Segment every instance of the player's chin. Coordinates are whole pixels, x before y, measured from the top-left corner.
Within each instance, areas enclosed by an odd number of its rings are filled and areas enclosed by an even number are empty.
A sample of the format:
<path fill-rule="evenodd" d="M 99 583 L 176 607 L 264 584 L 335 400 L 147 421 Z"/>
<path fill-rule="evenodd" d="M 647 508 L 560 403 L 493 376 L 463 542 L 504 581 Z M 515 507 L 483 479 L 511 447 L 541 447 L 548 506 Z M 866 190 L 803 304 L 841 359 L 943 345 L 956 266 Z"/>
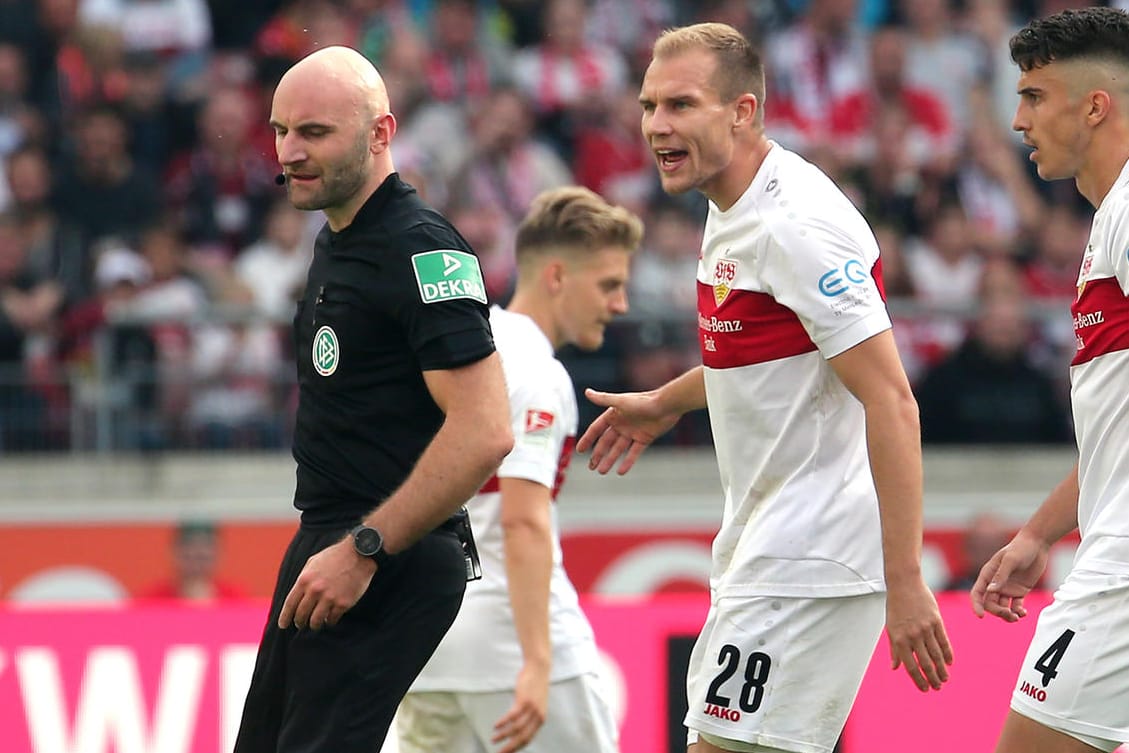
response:
<path fill-rule="evenodd" d="M 660 183 L 665 193 L 673 195 L 677 195 L 686 193 L 692 190 L 696 187 L 696 182 L 691 178 L 686 177 L 682 172 L 671 174 L 664 173 L 660 174 Z"/>
<path fill-rule="evenodd" d="M 589 330 L 577 345 L 581 350 L 588 351 L 594 351 L 602 347 L 605 339 L 605 327 L 601 324 L 599 327 Z"/>

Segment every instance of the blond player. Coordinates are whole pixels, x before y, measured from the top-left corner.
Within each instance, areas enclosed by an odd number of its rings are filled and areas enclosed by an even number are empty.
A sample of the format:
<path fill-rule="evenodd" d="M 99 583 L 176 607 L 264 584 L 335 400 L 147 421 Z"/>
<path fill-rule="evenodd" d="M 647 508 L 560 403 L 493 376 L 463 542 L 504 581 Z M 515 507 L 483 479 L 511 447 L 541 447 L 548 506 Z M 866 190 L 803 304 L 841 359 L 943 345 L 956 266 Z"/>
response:
<path fill-rule="evenodd" d="M 627 311 L 626 289 L 630 255 L 640 242 L 643 227 L 637 217 L 582 188 L 562 188 L 539 195 L 519 229 L 515 245 L 519 275 L 515 294 L 507 309 L 493 308 L 490 319 L 506 377 L 515 446 L 496 474 L 467 505 L 481 555 L 484 579 L 469 584 L 457 619 L 400 708 L 399 727 L 401 753 L 474 753 L 497 750 L 507 753 L 523 748 L 533 752 L 587 751 L 613 753 L 617 750 L 617 728 L 596 676 L 597 654 L 592 631 L 579 607 L 577 595 L 563 569 L 554 502 L 564 478 L 577 431 L 578 413 L 573 383 L 553 352 L 568 344 L 590 352 L 602 346 L 606 324 Z"/>

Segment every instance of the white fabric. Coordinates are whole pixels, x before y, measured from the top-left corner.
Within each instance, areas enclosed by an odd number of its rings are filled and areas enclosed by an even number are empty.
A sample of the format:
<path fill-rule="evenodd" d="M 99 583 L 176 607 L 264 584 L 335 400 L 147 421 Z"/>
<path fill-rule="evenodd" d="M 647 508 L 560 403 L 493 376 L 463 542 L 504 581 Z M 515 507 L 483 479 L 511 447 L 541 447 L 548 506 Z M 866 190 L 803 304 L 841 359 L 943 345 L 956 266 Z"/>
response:
<path fill-rule="evenodd" d="M 456 620 L 411 691 L 478 691 L 512 690 L 523 659 L 514 625 L 506 580 L 500 493 L 479 493 L 467 505 L 482 564 L 483 579 L 469 583 Z M 497 477 L 527 479 L 552 489 L 558 487 L 570 457 L 578 421 L 575 392 L 564 366 L 555 358 L 551 344 L 534 322 L 525 316 L 494 308 L 489 318 L 507 382 L 515 446 L 500 466 Z M 593 632 L 579 606 L 577 595 L 563 568 L 556 508 L 552 509 L 553 565 L 550 599 L 550 637 L 553 650 L 551 680 L 561 680 L 596 670 L 598 660 Z"/>
<path fill-rule="evenodd" d="M 745 194 L 725 213 L 711 203 L 698 273 L 699 323 L 708 404 L 724 494 L 724 520 L 714 543 L 711 585 L 716 597 L 739 595 L 843 596 L 884 590 L 877 498 L 868 462 L 863 409 L 838 378 L 826 360 L 889 328 L 891 323 L 872 273 L 879 256 L 875 239 L 864 219 L 827 176 L 797 155 L 775 144 Z"/>
<path fill-rule="evenodd" d="M 449 693 L 443 692 L 410 693 L 401 704 L 397 719 L 399 753 L 488 753 L 499 747 L 489 742 L 495 733 L 493 726 L 511 707 L 514 694 L 510 691 Z M 618 731 L 600 679 L 593 673 L 551 683 L 549 689 L 547 717 L 530 744 L 522 749 L 523 753 L 560 753 L 570 751 L 584 751 L 588 753 L 618 753 Z"/>
<path fill-rule="evenodd" d="M 1051 728 L 1081 739 L 1105 751 L 1115 750 L 1120 742 L 1129 742 L 1129 705 L 1126 701 L 1124 683 L 1129 671 L 1129 634 L 1124 617 L 1129 613 L 1129 574 L 1096 573 L 1074 569 L 1055 593 L 1053 603 L 1042 610 L 1012 696 L 1011 707 L 1017 712 Z M 1062 637 L 1071 631 L 1066 643 Z"/>
<path fill-rule="evenodd" d="M 687 684 L 688 712 L 684 721 L 690 730 L 728 740 L 745 742 L 796 753 L 831 753 L 841 732 L 884 624 L 885 594 L 866 595 L 826 599 L 771 597 L 721 599 L 712 604 L 702 631 L 691 654 Z M 725 745 L 725 749 L 742 750 L 739 746 Z"/>

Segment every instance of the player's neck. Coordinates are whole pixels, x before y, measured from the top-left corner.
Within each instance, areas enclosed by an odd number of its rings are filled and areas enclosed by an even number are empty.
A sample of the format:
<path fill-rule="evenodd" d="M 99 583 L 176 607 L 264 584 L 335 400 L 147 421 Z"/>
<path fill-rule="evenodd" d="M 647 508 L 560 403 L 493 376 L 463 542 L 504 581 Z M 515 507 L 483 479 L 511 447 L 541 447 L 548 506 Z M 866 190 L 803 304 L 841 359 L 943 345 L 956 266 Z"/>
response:
<path fill-rule="evenodd" d="M 722 211 L 728 211 L 741 197 L 752 183 L 764 160 L 773 145 L 762 133 L 749 148 L 738 147 L 730 164 L 703 193 Z"/>
<path fill-rule="evenodd" d="M 531 294 L 528 290 L 519 287 L 506 308 L 508 312 L 527 316 L 535 323 L 551 344 L 554 351 L 558 350 L 563 344 L 559 328 L 555 326 L 554 318 L 544 302 L 549 299 L 549 294 Z"/>
<path fill-rule="evenodd" d="M 1129 159 L 1129 133 L 1125 133 L 1119 140 L 1112 139 L 1107 142 L 1094 142 L 1091 146 L 1090 157 L 1076 175 L 1076 185 L 1078 190 L 1095 208 L 1099 207 L 1116 182 Z"/>

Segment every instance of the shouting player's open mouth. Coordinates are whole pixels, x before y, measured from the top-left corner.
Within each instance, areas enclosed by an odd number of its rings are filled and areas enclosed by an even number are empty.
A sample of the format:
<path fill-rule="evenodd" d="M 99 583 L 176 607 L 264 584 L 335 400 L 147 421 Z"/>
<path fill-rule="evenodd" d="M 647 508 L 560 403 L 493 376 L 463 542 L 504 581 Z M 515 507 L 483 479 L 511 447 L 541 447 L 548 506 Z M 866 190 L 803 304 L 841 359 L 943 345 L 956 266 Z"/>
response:
<path fill-rule="evenodd" d="M 676 169 L 687 159 L 688 153 L 684 150 L 661 149 L 655 151 L 659 168 L 664 171 L 672 171 Z"/>

